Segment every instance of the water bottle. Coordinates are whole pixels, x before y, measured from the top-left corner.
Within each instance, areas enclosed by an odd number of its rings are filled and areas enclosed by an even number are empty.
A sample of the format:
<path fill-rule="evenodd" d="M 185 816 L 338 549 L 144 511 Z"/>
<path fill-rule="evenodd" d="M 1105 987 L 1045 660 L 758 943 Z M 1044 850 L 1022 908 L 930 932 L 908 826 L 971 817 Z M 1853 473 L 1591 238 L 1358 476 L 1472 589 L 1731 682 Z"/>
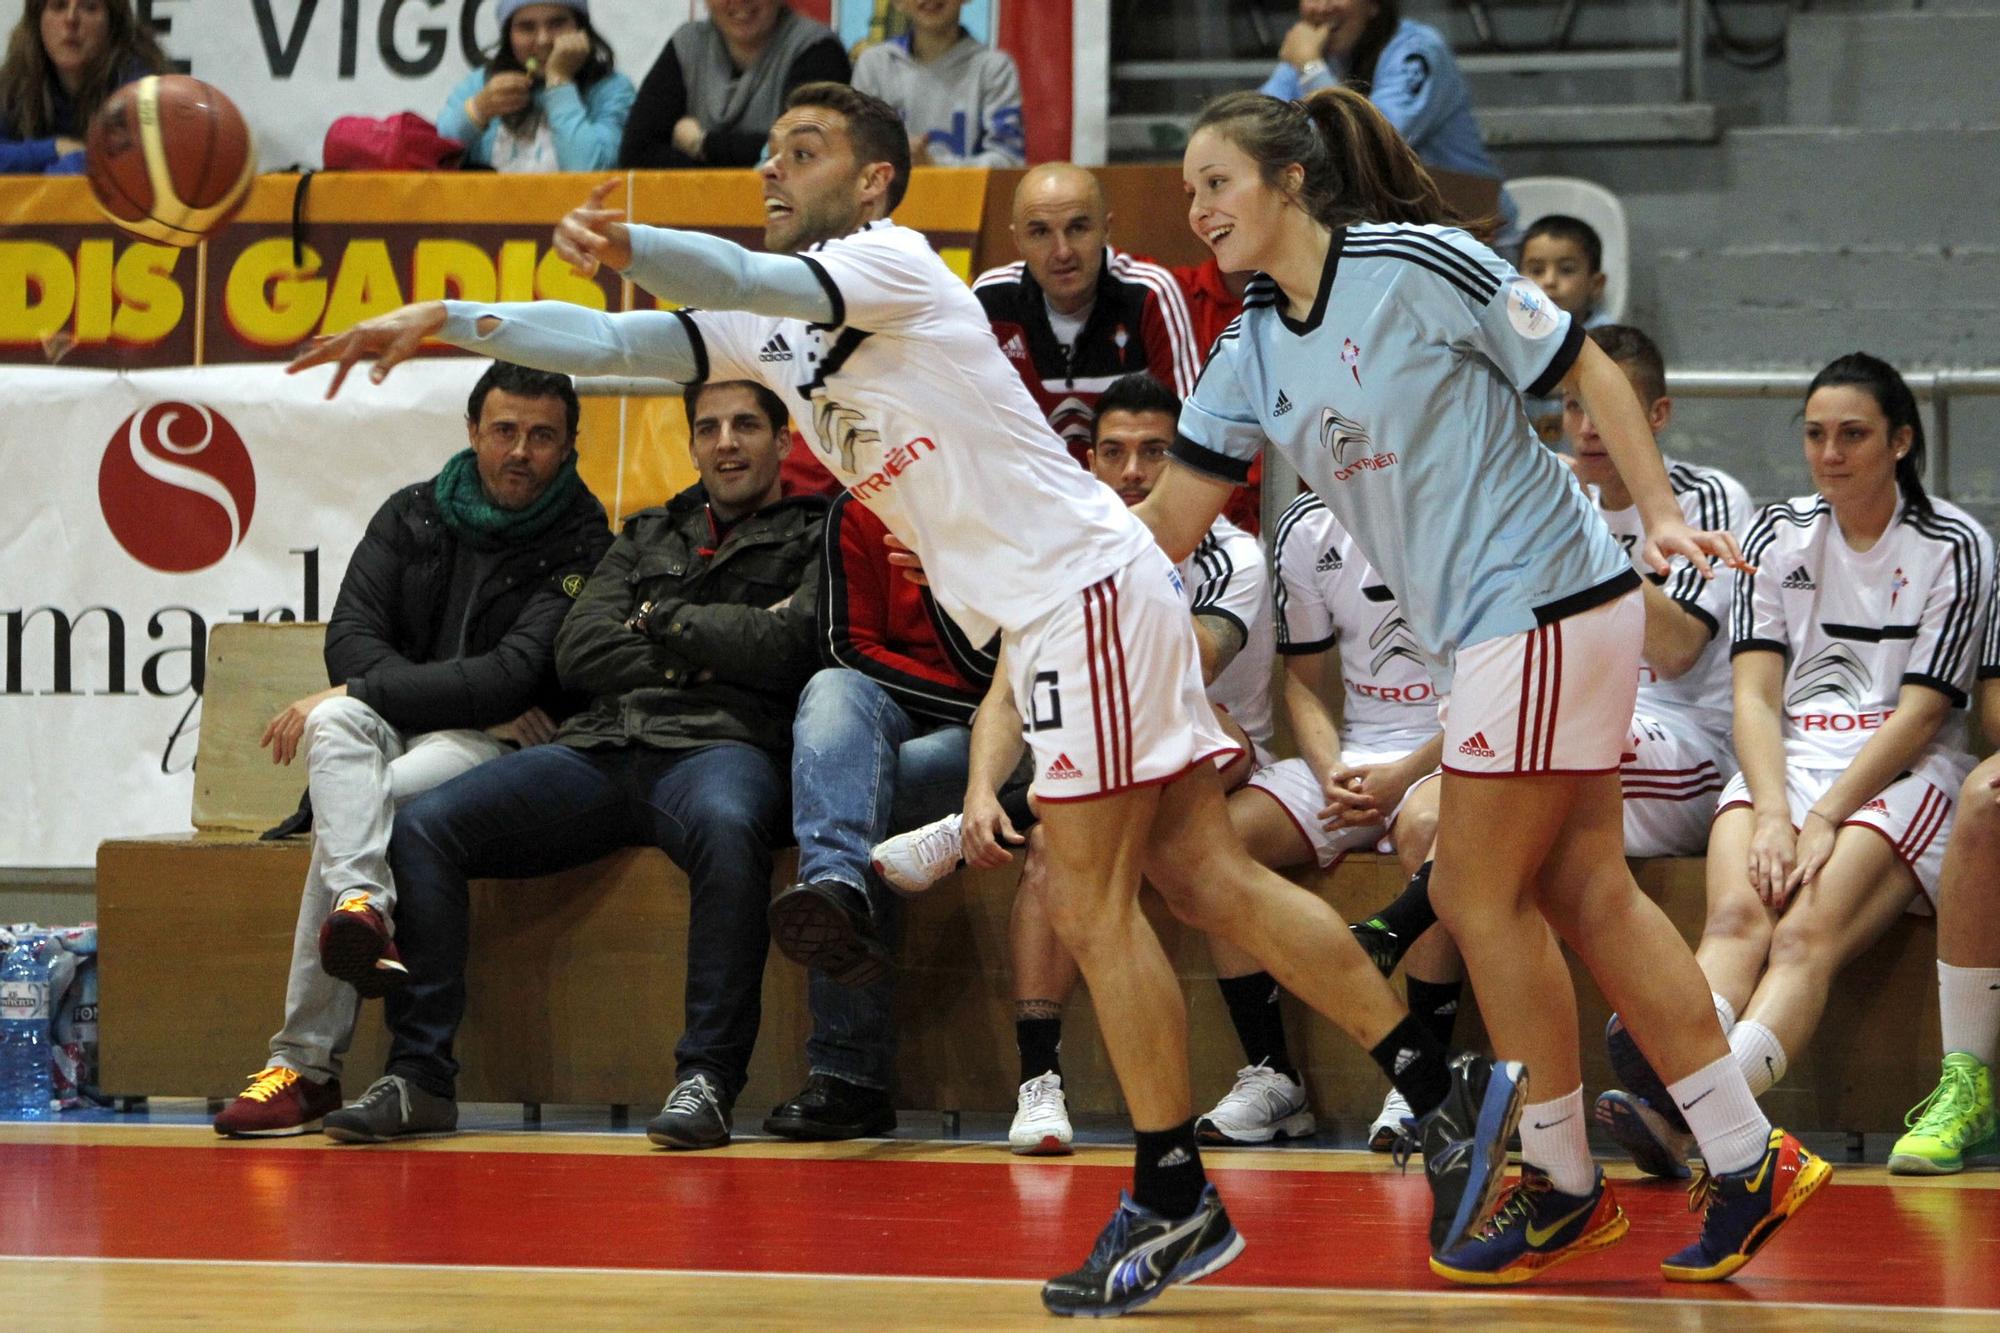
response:
<path fill-rule="evenodd" d="M 46 951 L 51 941 L 40 931 L 20 931 L 0 968 L 0 1118 L 41 1120 L 51 1118 L 53 1086 L 50 1044 L 49 968 Z"/>

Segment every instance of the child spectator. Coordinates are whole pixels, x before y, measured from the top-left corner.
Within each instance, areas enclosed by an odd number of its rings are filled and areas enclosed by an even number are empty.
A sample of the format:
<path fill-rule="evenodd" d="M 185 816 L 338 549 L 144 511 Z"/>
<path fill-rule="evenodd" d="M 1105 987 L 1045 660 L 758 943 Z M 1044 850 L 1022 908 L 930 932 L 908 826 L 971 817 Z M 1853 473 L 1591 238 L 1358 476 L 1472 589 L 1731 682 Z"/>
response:
<path fill-rule="evenodd" d="M 151 33 L 136 22 L 130 0 L 27 0 L 0 67 L 0 173 L 78 174 L 83 170 L 85 129 L 104 101 L 121 85 L 167 68 L 167 59 Z"/>
<path fill-rule="evenodd" d="M 910 130 L 913 165 L 1016 167 L 1026 164 L 1020 80 L 1014 62 L 1005 52 L 982 45 L 958 21 L 965 0 L 892 0 L 895 8 L 909 20 L 909 32 L 864 51 L 854 65 L 853 86 L 883 99 L 897 110 Z"/>
<path fill-rule="evenodd" d="M 1603 243 L 1598 232 L 1586 221 L 1564 214 L 1548 214 L 1535 221 L 1524 234 L 1520 272 L 1538 285 L 1547 296 L 1587 329 L 1610 323 L 1608 314 L 1600 310 L 1607 280 L 1602 268 Z"/>
<path fill-rule="evenodd" d="M 780 0 L 731 0 L 711 7 L 711 17 L 683 24 L 673 35 L 641 85 L 618 158 L 625 167 L 658 168 L 755 165 L 764 150 L 766 136 L 792 90 L 808 82 L 848 83 L 852 67 L 837 35 L 823 25 L 801 17 Z"/>
<path fill-rule="evenodd" d="M 483 67 L 469 73 L 449 94 L 439 119 L 439 132 L 466 144 L 465 165 L 489 167 L 502 172 L 596 171 L 613 166 L 636 92 L 629 78 L 613 70 L 614 56 L 607 42 L 591 26 L 588 0 L 537 3 L 533 0 L 500 0 L 497 11 L 502 36 Z"/>

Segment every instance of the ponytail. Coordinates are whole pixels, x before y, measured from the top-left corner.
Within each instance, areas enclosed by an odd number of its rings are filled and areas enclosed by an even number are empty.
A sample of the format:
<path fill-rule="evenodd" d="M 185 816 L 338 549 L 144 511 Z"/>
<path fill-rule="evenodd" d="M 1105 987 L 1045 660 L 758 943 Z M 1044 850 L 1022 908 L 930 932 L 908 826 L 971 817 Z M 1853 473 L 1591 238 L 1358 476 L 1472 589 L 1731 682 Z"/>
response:
<path fill-rule="evenodd" d="M 1925 459 L 1925 432 L 1914 394 L 1898 371 L 1891 364 L 1863 351 L 1838 357 L 1815 376 L 1808 387 L 1807 398 L 1823 387 L 1854 387 L 1867 391 L 1887 418 L 1891 437 L 1905 426 L 1911 430 L 1911 446 L 1895 465 L 1895 478 L 1906 507 L 1924 517 L 1932 517 L 1934 510 L 1922 482 Z"/>

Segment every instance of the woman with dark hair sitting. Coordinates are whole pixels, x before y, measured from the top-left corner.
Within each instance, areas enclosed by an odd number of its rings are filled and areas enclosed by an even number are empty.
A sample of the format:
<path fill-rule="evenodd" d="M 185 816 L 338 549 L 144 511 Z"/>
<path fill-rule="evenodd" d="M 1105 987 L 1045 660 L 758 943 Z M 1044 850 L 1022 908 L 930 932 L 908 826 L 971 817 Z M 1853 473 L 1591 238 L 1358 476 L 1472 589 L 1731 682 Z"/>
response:
<path fill-rule="evenodd" d="M 102 103 L 121 85 L 167 68 L 167 59 L 150 32 L 137 24 L 130 0 L 28 0 L 12 34 L 0 72 L 0 174 L 75 174 L 83 170 L 84 131 Z"/>
<path fill-rule="evenodd" d="M 588 0 L 540 3 L 535 0 L 500 0 L 497 10 L 503 36 L 483 67 L 470 72 L 449 94 L 437 125 L 441 133 L 467 145 L 463 164 L 508 172 L 598 171 L 613 165 L 636 92 L 629 78 L 615 70 L 612 48 L 591 26 Z"/>

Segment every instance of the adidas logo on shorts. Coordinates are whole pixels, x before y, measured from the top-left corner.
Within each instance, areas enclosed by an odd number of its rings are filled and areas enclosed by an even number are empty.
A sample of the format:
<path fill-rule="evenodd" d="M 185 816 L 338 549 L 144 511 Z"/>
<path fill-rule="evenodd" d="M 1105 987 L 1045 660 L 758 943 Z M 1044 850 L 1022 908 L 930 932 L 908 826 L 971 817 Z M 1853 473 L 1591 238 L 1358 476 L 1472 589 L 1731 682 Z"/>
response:
<path fill-rule="evenodd" d="M 1458 747 L 1460 753 L 1470 756 L 1489 759 L 1497 757 L 1482 732 L 1476 732 Z"/>
<path fill-rule="evenodd" d="M 771 363 L 791 361 L 793 353 L 781 334 L 774 334 L 759 351 L 758 358 L 760 362 Z"/>
<path fill-rule="evenodd" d="M 1328 548 L 1318 559 L 1315 566 L 1315 572 L 1331 572 L 1341 570 L 1344 566 L 1338 548 Z"/>
<path fill-rule="evenodd" d="M 1294 405 L 1285 392 L 1281 389 L 1276 401 L 1273 412 L 1273 417 L 1285 415 L 1293 410 Z"/>
<path fill-rule="evenodd" d="M 1784 578 L 1781 586 L 1786 589 L 1816 591 L 1816 584 L 1808 570 L 1803 565 L 1796 568 Z"/>
<path fill-rule="evenodd" d="M 1075 766 L 1066 754 L 1059 753 L 1057 757 L 1049 766 L 1043 776 L 1049 780 L 1066 780 L 1081 779 L 1084 775 L 1080 769 Z"/>
<path fill-rule="evenodd" d="M 1861 808 L 1866 811 L 1874 811 L 1886 815 L 1891 812 L 1885 799 L 1878 796 L 1865 803 Z"/>

